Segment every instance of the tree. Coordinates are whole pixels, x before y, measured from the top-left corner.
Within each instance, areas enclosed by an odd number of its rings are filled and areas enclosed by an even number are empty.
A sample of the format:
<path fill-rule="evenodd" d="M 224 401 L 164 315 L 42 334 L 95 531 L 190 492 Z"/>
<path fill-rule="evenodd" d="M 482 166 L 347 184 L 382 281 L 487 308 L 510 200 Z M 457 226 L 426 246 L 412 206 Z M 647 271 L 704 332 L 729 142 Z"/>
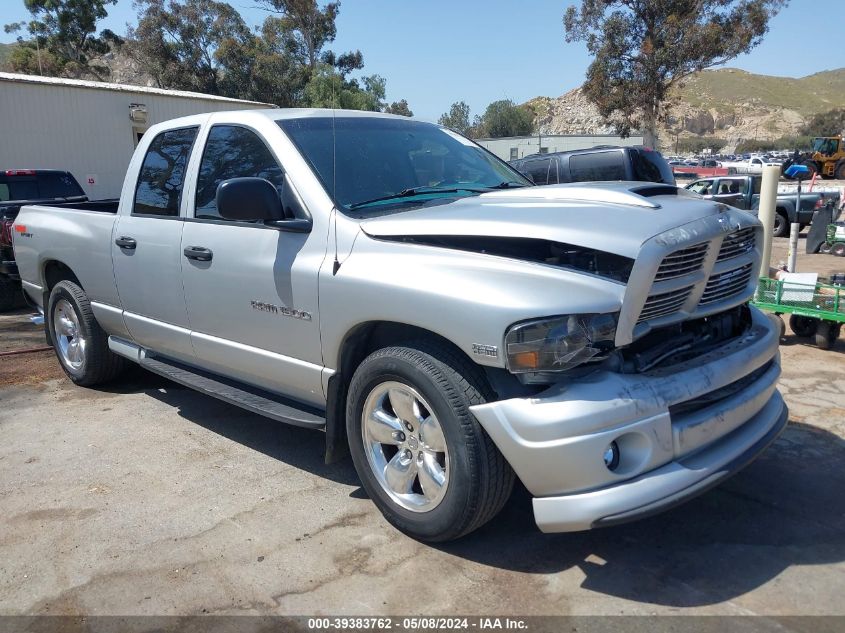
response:
<path fill-rule="evenodd" d="M 384 101 L 386 81 L 378 75 L 374 75 L 362 78 L 360 83 L 356 79 L 348 80 L 337 69 L 327 64 L 319 64 L 315 73 L 308 82 L 305 88 L 305 104 L 311 107 L 324 108 L 337 108 L 359 110 L 380 111 L 385 107 Z"/>
<path fill-rule="evenodd" d="M 454 130 L 466 136 L 469 135 L 471 126 L 470 121 L 470 108 L 465 102 L 461 101 L 452 104 L 448 113 L 441 115 L 438 121 L 439 124 Z"/>
<path fill-rule="evenodd" d="M 129 31 L 130 42 L 127 48 L 130 55 L 139 61 L 160 87 L 189 90 L 212 94 L 222 94 L 221 79 L 225 71 L 218 53 L 222 50 L 228 50 L 227 62 L 229 66 L 238 67 L 248 63 L 245 53 L 251 50 L 254 37 L 240 15 L 229 3 L 212 0 L 137 0 L 136 5 L 140 10 L 138 25 Z M 242 54 L 235 59 L 236 51 Z"/>
<path fill-rule="evenodd" d="M 334 53 L 329 53 L 330 59 L 321 59 L 321 54 L 326 45 L 334 41 L 336 34 L 336 19 L 339 12 L 340 2 L 329 2 L 321 9 L 315 0 L 259 0 L 259 4 L 266 9 L 279 15 L 280 31 L 291 34 L 291 43 L 290 52 L 296 55 L 315 73 L 319 62 L 335 65 Z"/>
<path fill-rule="evenodd" d="M 517 106 L 510 100 L 498 100 L 489 104 L 481 118 L 476 117 L 475 129 L 471 130 L 472 135 L 476 137 L 490 137 L 494 138 L 527 135 L 532 133 L 534 129 L 534 116 L 531 110 L 524 106 Z"/>
<path fill-rule="evenodd" d="M 840 134 L 845 130 L 845 108 L 841 108 L 815 114 L 801 129 L 800 134 L 808 136 L 830 136 Z"/>
<path fill-rule="evenodd" d="M 23 72 L 78 77 L 91 74 L 100 80 L 108 76 L 108 69 L 94 62 L 94 58 L 109 51 L 111 47 L 121 44 L 121 38 L 108 29 L 97 35 L 97 23 L 108 15 L 106 6 L 116 4 L 117 0 L 24 0 L 25 6 L 33 18 L 28 22 L 21 22 L 5 25 L 5 33 L 14 33 L 25 29 L 30 38 L 18 37 L 18 46 L 11 54 L 9 64 L 15 71 Z"/>
<path fill-rule="evenodd" d="M 588 51 L 596 57 L 588 69 L 584 91 L 587 98 L 597 106 L 602 115 L 612 120 L 619 133 L 626 137 L 634 128 L 640 128 L 647 146 L 657 147 L 656 127 L 664 119 L 671 88 L 692 73 L 721 64 L 754 48 L 768 31 L 768 22 L 788 0 L 587 0 L 581 0 L 580 10 L 574 6 L 568 7 L 563 20 L 567 42 L 585 41 Z"/>
<path fill-rule="evenodd" d="M 385 112 L 392 114 L 404 116 L 409 117 L 414 117 L 413 113 L 410 109 L 407 100 L 402 99 L 398 102 L 394 102 L 385 108 Z"/>

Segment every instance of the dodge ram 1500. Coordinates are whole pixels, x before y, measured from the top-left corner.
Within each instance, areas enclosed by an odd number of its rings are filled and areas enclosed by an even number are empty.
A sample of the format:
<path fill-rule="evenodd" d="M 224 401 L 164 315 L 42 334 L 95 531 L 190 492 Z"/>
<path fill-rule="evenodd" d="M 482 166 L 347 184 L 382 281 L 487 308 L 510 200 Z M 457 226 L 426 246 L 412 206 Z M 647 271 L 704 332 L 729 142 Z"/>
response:
<path fill-rule="evenodd" d="M 456 539 L 489 521 L 503 507 L 517 477 L 532 494 L 535 520 L 543 531 L 576 531 L 628 521 L 669 507 L 711 487 L 753 460 L 785 428 L 788 412 L 775 386 L 779 375 L 778 331 L 767 317 L 749 305 L 760 266 L 762 228 L 753 216 L 669 185 L 638 182 L 537 186 L 470 140 L 440 126 L 383 114 L 318 110 L 267 110 L 194 116 L 152 126 L 131 160 L 119 203 L 98 208 L 27 206 L 14 221 L 14 245 L 24 290 L 41 307 L 59 363 L 73 382 L 88 387 L 115 378 L 129 361 L 226 401 L 281 421 L 326 432 L 327 461 L 350 453 L 365 490 L 390 523 L 421 541 Z"/>

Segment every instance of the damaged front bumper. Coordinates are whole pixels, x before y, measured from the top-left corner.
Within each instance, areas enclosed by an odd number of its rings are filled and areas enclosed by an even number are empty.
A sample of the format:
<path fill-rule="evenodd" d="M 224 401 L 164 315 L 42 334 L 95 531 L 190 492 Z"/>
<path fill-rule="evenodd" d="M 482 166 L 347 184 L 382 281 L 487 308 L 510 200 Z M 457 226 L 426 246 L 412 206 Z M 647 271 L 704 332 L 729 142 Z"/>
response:
<path fill-rule="evenodd" d="M 745 335 L 711 352 L 670 368 L 638 374 L 598 372 L 576 382 L 555 385 L 532 398 L 516 398 L 474 406 L 470 408 L 534 498 L 533 504 L 536 523 L 545 532 L 576 531 L 631 520 L 658 512 L 709 489 L 754 459 L 785 427 L 789 413 L 775 386 L 780 372 L 777 331 L 770 319 L 752 307 L 752 323 Z M 618 465 L 611 471 L 605 464 L 604 455 L 613 441 L 618 448 Z"/>

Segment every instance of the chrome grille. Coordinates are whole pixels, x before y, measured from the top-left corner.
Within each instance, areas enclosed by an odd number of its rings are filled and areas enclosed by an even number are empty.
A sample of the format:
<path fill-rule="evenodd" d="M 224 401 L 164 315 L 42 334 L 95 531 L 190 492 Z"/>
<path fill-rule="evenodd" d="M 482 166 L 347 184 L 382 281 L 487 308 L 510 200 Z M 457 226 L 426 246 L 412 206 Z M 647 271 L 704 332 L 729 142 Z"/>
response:
<path fill-rule="evenodd" d="M 662 281 L 679 277 L 689 274 L 696 271 L 701 268 L 704 259 L 706 255 L 709 243 L 705 242 L 676 251 L 668 255 L 662 260 L 655 277 L 655 281 Z"/>
<path fill-rule="evenodd" d="M 668 315 L 677 312 L 688 298 L 692 290 L 693 286 L 689 286 L 678 290 L 649 296 L 645 303 L 639 317 L 638 322 L 642 322 L 648 320 Z"/>
<path fill-rule="evenodd" d="M 712 275 L 708 281 L 701 299 L 698 305 L 703 305 L 722 300 L 737 294 L 745 289 L 750 280 L 752 269 L 752 263 L 748 263 L 739 268 L 729 271 Z"/>
<path fill-rule="evenodd" d="M 755 232 L 753 227 L 748 227 L 730 234 L 724 238 L 717 258 L 717 262 L 724 261 L 747 253 L 754 249 L 755 245 Z"/>

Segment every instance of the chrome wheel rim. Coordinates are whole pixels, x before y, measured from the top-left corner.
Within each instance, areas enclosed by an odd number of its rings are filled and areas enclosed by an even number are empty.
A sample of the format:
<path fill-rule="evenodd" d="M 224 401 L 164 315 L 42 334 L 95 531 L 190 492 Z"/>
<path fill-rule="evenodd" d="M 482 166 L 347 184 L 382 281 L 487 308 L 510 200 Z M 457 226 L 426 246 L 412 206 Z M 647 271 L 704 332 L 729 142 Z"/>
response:
<path fill-rule="evenodd" d="M 55 304 L 53 319 L 54 330 L 56 339 L 55 343 L 62 363 L 71 370 L 78 371 L 84 363 L 87 341 L 81 333 L 77 314 L 69 302 L 62 298 Z"/>
<path fill-rule="evenodd" d="M 427 512 L 438 506 L 445 496 L 449 482 L 449 457 L 444 432 L 431 407 L 414 388 L 398 382 L 388 381 L 374 386 L 365 402 L 362 413 L 362 432 L 364 448 L 368 463 L 380 486 L 391 499 L 403 508 L 415 512 Z"/>

